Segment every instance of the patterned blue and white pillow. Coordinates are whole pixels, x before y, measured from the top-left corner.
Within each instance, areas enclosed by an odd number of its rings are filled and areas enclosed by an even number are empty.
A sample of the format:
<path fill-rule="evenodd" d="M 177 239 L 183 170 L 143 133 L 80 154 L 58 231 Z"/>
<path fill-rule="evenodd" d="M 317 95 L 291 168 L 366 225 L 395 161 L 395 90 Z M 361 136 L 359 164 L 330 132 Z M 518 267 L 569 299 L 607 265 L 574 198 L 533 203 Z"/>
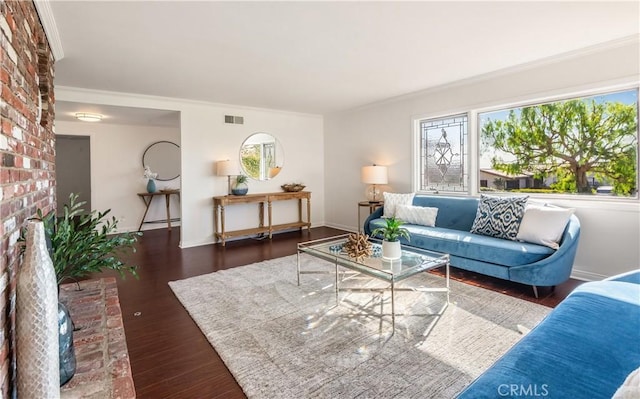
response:
<path fill-rule="evenodd" d="M 525 211 L 525 205 L 529 196 L 505 197 L 499 197 L 486 195 L 482 194 L 480 200 L 475 220 L 471 229 L 471 233 L 512 240 L 516 240 L 520 224 Z"/>

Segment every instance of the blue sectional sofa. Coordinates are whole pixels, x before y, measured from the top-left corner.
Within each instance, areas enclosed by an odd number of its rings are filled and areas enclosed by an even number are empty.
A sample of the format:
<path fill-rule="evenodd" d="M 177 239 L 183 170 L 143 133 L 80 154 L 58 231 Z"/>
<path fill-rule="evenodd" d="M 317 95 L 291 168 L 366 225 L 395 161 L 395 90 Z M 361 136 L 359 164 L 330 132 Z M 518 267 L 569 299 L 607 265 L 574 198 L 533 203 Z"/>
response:
<path fill-rule="evenodd" d="M 601 281 L 586 283 L 578 287 L 539 324 L 459 395 L 458 399 L 468 399 L 510 397 L 528 397 L 610 399 L 625 380 L 629 374 L 640 367 L 640 270 Z"/>
<path fill-rule="evenodd" d="M 416 195 L 413 200 L 413 206 L 432 207 L 438 208 L 435 227 L 413 224 L 405 224 L 411 235 L 410 241 L 402 240 L 402 244 L 450 254 L 451 266 L 499 278 L 533 286 L 534 294 L 538 296 L 537 286 L 554 286 L 569 279 L 576 253 L 580 232 L 580 224 L 577 218 L 572 215 L 565 229 L 558 249 L 553 249 L 547 246 L 486 236 L 470 233 L 478 209 L 479 199 L 474 197 L 456 197 L 436 195 Z M 364 232 L 370 235 L 375 228 L 384 226 L 383 208 L 378 208 L 364 222 Z"/>

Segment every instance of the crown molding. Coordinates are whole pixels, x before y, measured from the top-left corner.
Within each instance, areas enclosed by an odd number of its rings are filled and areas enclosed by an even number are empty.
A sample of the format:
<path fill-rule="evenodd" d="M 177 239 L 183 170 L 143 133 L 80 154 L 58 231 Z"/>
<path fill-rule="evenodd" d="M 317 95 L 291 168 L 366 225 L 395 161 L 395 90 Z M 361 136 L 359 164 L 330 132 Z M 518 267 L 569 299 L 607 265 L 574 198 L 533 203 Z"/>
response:
<path fill-rule="evenodd" d="M 34 0 L 33 2 L 44 30 L 54 57 L 55 61 L 58 61 L 65 57 L 62 44 L 51 6 L 49 0 Z"/>
<path fill-rule="evenodd" d="M 267 112 L 323 119 L 323 115 L 319 114 L 307 113 L 282 109 L 213 102 L 183 98 L 171 97 L 101 90 L 60 85 L 56 85 L 56 101 L 65 101 L 109 105 L 115 106 L 149 108 L 160 109 L 174 111 L 183 111 L 186 106 L 193 106 L 216 107 L 228 110 L 223 112 L 235 112 L 232 110 L 242 110 L 262 112 Z"/>

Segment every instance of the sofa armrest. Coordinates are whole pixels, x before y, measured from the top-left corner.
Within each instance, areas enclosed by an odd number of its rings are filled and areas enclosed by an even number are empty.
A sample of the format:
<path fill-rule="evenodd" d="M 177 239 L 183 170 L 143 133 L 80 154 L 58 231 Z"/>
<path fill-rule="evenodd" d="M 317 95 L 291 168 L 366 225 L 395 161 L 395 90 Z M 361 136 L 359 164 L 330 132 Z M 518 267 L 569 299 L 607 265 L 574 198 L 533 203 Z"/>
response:
<path fill-rule="evenodd" d="M 603 281 L 616 281 L 627 282 L 631 283 L 640 284 L 640 269 L 638 270 L 634 270 L 607 278 Z"/>
<path fill-rule="evenodd" d="M 576 216 L 572 215 L 567 226 L 564 231 L 560 246 L 553 254 L 546 258 L 532 264 L 520 266 L 516 266 L 509 268 L 509 280 L 525 284 L 539 286 L 553 286 L 561 283 L 569 279 L 577 251 L 580 233 L 580 222 Z"/>
<path fill-rule="evenodd" d="M 377 208 L 374 212 L 367 217 L 364 223 L 364 227 L 363 229 L 364 233 L 370 236 L 372 231 L 369 226 L 369 222 L 374 219 L 382 218 L 384 206 L 381 207 Z"/>

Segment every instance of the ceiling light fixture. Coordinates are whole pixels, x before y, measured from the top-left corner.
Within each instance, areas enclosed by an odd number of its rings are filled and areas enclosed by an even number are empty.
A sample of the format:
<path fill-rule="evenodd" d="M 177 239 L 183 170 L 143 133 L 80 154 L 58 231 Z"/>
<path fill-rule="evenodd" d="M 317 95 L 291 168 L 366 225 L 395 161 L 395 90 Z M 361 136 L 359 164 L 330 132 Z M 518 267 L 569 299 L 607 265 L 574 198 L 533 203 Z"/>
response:
<path fill-rule="evenodd" d="M 75 113 L 75 118 L 81 121 L 88 122 L 98 122 L 102 120 L 103 116 L 103 115 L 99 114 L 89 113 Z"/>

